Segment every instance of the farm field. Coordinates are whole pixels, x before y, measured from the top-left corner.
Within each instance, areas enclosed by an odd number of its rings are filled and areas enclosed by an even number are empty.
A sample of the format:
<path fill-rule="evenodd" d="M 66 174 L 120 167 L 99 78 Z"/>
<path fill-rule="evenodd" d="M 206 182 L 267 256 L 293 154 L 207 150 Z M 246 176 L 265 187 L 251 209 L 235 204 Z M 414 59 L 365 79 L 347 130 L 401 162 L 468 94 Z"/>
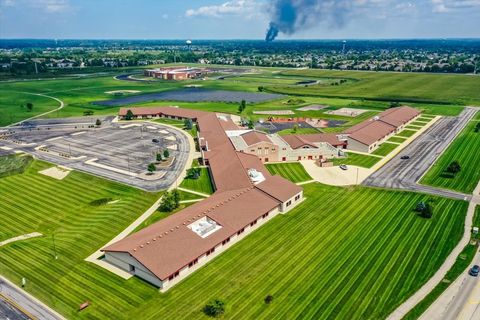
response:
<path fill-rule="evenodd" d="M 434 215 L 431 221 L 418 217 L 412 210 L 416 203 L 433 197 L 414 193 L 379 190 L 361 187 L 344 189 L 313 183 L 305 186 L 306 201 L 286 215 L 277 217 L 236 245 L 165 294 L 160 294 L 155 288 L 136 278 L 127 281 L 82 260 L 109 240 L 140 213 L 153 200 L 153 196 L 146 198 L 144 193 L 104 181 L 96 181 L 102 195 L 95 195 L 84 179 L 86 175 L 74 172 L 62 182 L 52 181 L 35 173 L 46 164 L 36 162 L 26 174 L 0 179 L 4 197 L 12 197 L 14 186 L 29 181 L 32 187 L 41 185 L 47 189 L 29 210 L 24 210 L 23 217 L 35 217 L 41 223 L 54 226 L 58 260 L 53 259 L 50 233 L 43 237 L 15 243 L 0 249 L 1 273 L 18 283 L 23 275 L 28 279 L 26 289 L 68 317 L 75 319 L 96 319 L 108 317 L 119 319 L 153 319 L 206 318 L 200 309 L 213 298 L 222 298 L 227 304 L 226 319 L 281 318 L 328 319 L 333 315 L 340 318 L 359 319 L 383 318 L 432 275 L 461 237 L 467 202 L 434 198 Z M 50 216 L 37 217 L 40 201 L 51 203 L 56 191 L 64 182 L 83 187 L 84 200 L 74 188 L 68 195 L 63 187 L 62 205 L 50 204 Z M 112 196 L 112 192 L 125 198 L 110 208 L 96 208 L 95 213 L 80 208 L 88 207 L 88 202 L 100 196 Z M 337 272 L 347 262 L 356 273 L 341 274 Z M 91 301 L 91 306 L 79 314 L 78 305 L 86 300 Z M 266 306 L 262 299 L 270 293 L 275 297 L 272 305 Z M 7 221 L 18 222 L 18 215 L 10 215 Z"/>
<path fill-rule="evenodd" d="M 477 121 L 471 121 L 440 157 L 426 174 L 420 181 L 423 184 L 429 185 L 442 188 L 450 189 L 466 193 L 470 193 L 473 191 L 480 180 L 480 154 L 480 133 L 474 131 Z M 461 167 L 461 171 L 453 178 L 443 177 L 442 174 L 449 164 L 454 161 L 458 161 Z"/>
<path fill-rule="evenodd" d="M 379 148 L 375 150 L 372 154 L 376 155 L 385 156 L 387 155 L 398 147 L 398 144 L 396 144 L 385 142 Z"/>
<path fill-rule="evenodd" d="M 200 192 L 206 194 L 212 194 L 214 191 L 209 172 L 210 171 L 206 168 L 201 168 L 201 173 L 199 178 L 197 179 L 193 179 L 185 178 L 181 184 L 180 183 L 180 187 L 194 191 Z"/>
<path fill-rule="evenodd" d="M 360 154 L 359 154 L 352 152 L 348 152 L 348 157 L 346 158 L 337 158 L 333 159 L 333 163 L 336 167 L 342 164 L 360 166 L 360 167 L 369 168 L 373 167 L 377 162 L 381 160 L 381 157 L 377 157 Z"/>
<path fill-rule="evenodd" d="M 279 93 L 313 95 L 338 97 L 361 98 L 409 102 L 421 102 L 463 104 L 480 104 L 480 92 L 478 88 L 480 84 L 480 78 L 466 75 L 442 74 L 442 75 L 423 73 L 401 73 L 379 72 L 345 71 L 319 70 L 290 70 L 280 73 L 283 75 L 324 78 L 350 79 L 355 81 L 339 86 L 329 86 L 315 85 L 307 87 L 275 86 L 269 86 L 267 90 Z"/>
<path fill-rule="evenodd" d="M 303 182 L 313 180 L 301 164 L 302 163 L 287 163 L 271 164 L 267 164 L 266 167 L 269 171 L 273 175 L 277 174 L 295 183 Z"/>

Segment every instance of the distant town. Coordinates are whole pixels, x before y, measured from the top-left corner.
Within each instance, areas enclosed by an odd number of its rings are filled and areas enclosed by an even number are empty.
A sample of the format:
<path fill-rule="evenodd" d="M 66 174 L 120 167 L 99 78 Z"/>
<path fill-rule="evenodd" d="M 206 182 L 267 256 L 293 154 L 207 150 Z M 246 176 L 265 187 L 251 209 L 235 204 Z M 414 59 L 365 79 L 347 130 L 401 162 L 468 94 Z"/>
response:
<path fill-rule="evenodd" d="M 0 40 L 0 77 L 5 78 L 10 76 L 76 72 L 80 70 L 97 70 L 117 68 L 138 67 L 171 63 L 196 63 L 208 65 L 216 64 L 237 66 L 284 67 L 343 70 L 451 73 L 478 73 L 480 66 L 480 58 L 479 54 L 480 40 L 369 40 L 289 41 L 270 43 L 259 41 L 193 41 L 187 40 L 165 41 L 63 40 L 37 40 L 22 44 L 20 40 Z"/>

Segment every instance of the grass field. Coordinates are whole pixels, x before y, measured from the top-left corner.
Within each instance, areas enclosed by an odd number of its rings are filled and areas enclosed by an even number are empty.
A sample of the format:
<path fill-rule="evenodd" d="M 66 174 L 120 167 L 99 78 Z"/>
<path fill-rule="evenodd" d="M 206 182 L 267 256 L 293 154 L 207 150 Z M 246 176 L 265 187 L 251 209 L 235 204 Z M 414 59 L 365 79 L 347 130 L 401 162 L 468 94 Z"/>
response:
<path fill-rule="evenodd" d="M 405 137 L 407 138 L 413 136 L 417 131 L 405 129 L 405 130 L 402 131 L 395 136 L 401 137 Z"/>
<path fill-rule="evenodd" d="M 295 183 L 303 182 L 313 180 L 310 176 L 305 170 L 301 163 L 281 163 L 277 164 L 267 164 L 266 166 L 270 173 L 274 175 L 277 174 Z"/>
<path fill-rule="evenodd" d="M 402 143 L 407 139 L 403 137 L 394 137 L 396 136 L 389 138 L 387 141 L 391 142 Z"/>
<path fill-rule="evenodd" d="M 208 169 L 209 168 L 201 168 L 201 173 L 199 178 L 197 179 L 184 179 L 182 183 L 181 182 L 180 187 L 199 192 L 206 194 L 212 194 L 214 191 L 210 176 Z"/>
<path fill-rule="evenodd" d="M 467 75 L 443 74 L 413 73 L 373 72 L 318 70 L 291 70 L 281 73 L 284 75 L 324 78 L 352 79 L 357 80 L 340 86 L 328 86 L 316 85 L 305 87 L 282 86 L 268 87 L 272 91 L 285 93 L 354 98 L 363 98 L 412 102 L 445 102 L 457 104 L 480 104 L 480 78 Z"/>
<path fill-rule="evenodd" d="M 423 184 L 469 193 L 473 191 L 480 180 L 480 133 L 473 132 L 477 121 L 471 121 L 434 164 L 432 167 L 422 179 L 421 182 Z M 452 161 L 458 161 L 461 167 L 461 171 L 453 178 L 443 177 L 442 175 L 444 171 Z"/>
<path fill-rule="evenodd" d="M 35 173 L 46 164 L 36 162 L 27 173 L 0 179 L 2 200 L 0 207 L 4 212 L 14 200 L 18 205 L 15 212 L 4 217 L 1 227 L 2 232 L 11 224 L 19 226 L 15 234 L 42 230 L 47 236 L 13 244 L 0 249 L 0 272 L 16 283 L 23 277 L 27 278 L 26 289 L 68 317 L 75 319 L 101 319 L 105 318 L 126 319 L 206 319 L 201 310 L 207 301 L 219 297 L 227 304 L 226 319 L 292 318 L 313 319 L 382 319 L 418 288 L 432 275 L 461 237 L 467 202 L 434 198 L 434 217 L 428 220 L 418 217 L 412 210 L 416 203 L 431 197 L 413 193 L 376 190 L 362 187 L 345 189 L 315 184 L 305 185 L 306 201 L 285 216 L 279 216 L 249 236 L 165 294 L 160 294 L 155 288 L 136 278 L 126 281 L 98 267 L 83 261 L 85 257 L 103 245 L 145 209 L 154 199 L 153 195 L 94 178 L 74 172 L 62 182 Z M 108 196 L 122 199 L 112 206 L 89 209 L 88 204 L 92 199 Z M 54 228 L 58 260 L 53 259 L 52 239 L 48 227 Z M 87 300 L 92 303 L 85 311 L 77 312 L 79 304 Z M 274 302 L 268 306 L 262 301 L 268 293 L 274 296 Z M 38 215 L 42 207 L 48 207 L 49 215 Z M 30 228 L 21 228 L 21 220 L 29 222 Z M 338 273 L 346 267 L 356 272 Z M 23 191 L 17 191 L 20 184 Z"/>
<path fill-rule="evenodd" d="M 31 163 L 33 159 L 32 157 L 25 155 L 8 155 L 0 157 L 0 178 L 14 174 L 23 173 L 28 167 Z"/>
<path fill-rule="evenodd" d="M 399 145 L 386 142 L 382 144 L 380 144 L 382 145 L 371 154 L 385 156 L 387 155 L 398 147 L 398 146 Z"/>
<path fill-rule="evenodd" d="M 346 154 L 348 154 L 348 158 L 337 158 L 333 159 L 333 162 L 335 166 L 341 165 L 342 164 L 360 166 L 360 167 L 369 168 L 373 167 L 377 162 L 381 160 L 381 158 L 379 157 L 370 156 L 351 152 Z"/>
<path fill-rule="evenodd" d="M 59 107 L 59 102 L 53 99 L 41 96 L 14 91 L 4 91 L 0 90 L 0 127 L 13 123 L 18 122 L 45 112 L 53 110 Z M 31 111 L 27 110 L 26 103 L 32 103 L 33 107 Z"/>

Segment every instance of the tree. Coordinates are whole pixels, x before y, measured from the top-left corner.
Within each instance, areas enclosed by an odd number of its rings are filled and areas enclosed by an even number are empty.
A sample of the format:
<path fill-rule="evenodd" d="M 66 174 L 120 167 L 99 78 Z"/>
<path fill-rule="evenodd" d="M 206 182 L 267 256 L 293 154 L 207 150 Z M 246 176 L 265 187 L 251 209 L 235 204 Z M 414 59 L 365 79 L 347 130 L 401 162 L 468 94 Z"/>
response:
<path fill-rule="evenodd" d="M 26 105 L 28 111 L 32 111 L 33 108 L 33 104 L 30 102 L 29 101 Z"/>
<path fill-rule="evenodd" d="M 390 104 L 390 108 L 393 108 L 401 106 L 400 105 L 400 103 L 398 102 L 391 102 Z"/>
<path fill-rule="evenodd" d="M 161 153 L 157 153 L 156 156 L 156 161 L 159 162 L 163 160 L 162 155 Z"/>
<path fill-rule="evenodd" d="M 248 128 L 250 129 L 254 129 L 255 126 L 253 121 L 251 120 L 249 120 L 248 123 Z"/>
<path fill-rule="evenodd" d="M 150 163 L 147 168 L 147 169 L 150 173 L 154 173 L 152 172 L 156 171 L 156 167 L 154 163 Z"/>
<path fill-rule="evenodd" d="M 128 109 L 125 117 L 126 120 L 132 120 L 134 116 L 133 112 L 129 109 L 129 111 Z"/>
<path fill-rule="evenodd" d="M 211 317 L 218 317 L 224 314 L 225 310 L 225 304 L 222 300 L 218 299 L 216 299 L 212 301 L 208 303 L 207 303 L 203 309 L 203 312 L 207 315 Z"/>
<path fill-rule="evenodd" d="M 160 205 L 159 208 L 162 212 L 171 212 L 180 206 L 180 194 L 177 189 L 174 189 L 174 190 L 170 192 L 166 192 L 163 197 Z"/>
<path fill-rule="evenodd" d="M 273 296 L 271 295 L 267 295 L 264 300 L 264 302 L 267 304 L 271 304 L 269 303 L 273 302 Z"/>
<path fill-rule="evenodd" d="M 167 158 L 165 159 L 169 158 L 170 155 L 168 149 L 164 149 L 163 154 L 164 158 Z"/>
<path fill-rule="evenodd" d="M 298 124 L 294 124 L 293 128 L 293 132 L 296 133 L 298 129 Z"/>
<path fill-rule="evenodd" d="M 191 168 L 187 170 L 187 178 L 190 179 L 195 179 L 195 180 L 199 178 L 201 174 L 201 169 L 197 167 L 195 168 Z"/>
<path fill-rule="evenodd" d="M 100 119 L 96 119 L 95 125 L 97 126 L 101 126 L 102 123 Z"/>
<path fill-rule="evenodd" d="M 419 213 L 422 217 L 429 219 L 433 216 L 433 209 L 429 201 L 425 202 L 421 201 L 416 206 L 415 211 Z"/>
<path fill-rule="evenodd" d="M 453 161 L 452 164 L 451 162 L 447 168 L 447 172 L 453 174 L 451 175 L 456 175 L 457 173 L 461 171 L 461 167 L 458 161 Z"/>
<path fill-rule="evenodd" d="M 246 106 L 246 102 L 245 100 L 241 100 L 241 102 L 238 109 L 239 113 L 241 113 L 245 110 Z"/>
<path fill-rule="evenodd" d="M 477 122 L 474 132 L 480 132 L 480 122 Z"/>
<path fill-rule="evenodd" d="M 193 121 L 190 119 L 185 119 L 184 121 L 184 125 L 187 130 L 191 130 L 193 127 Z"/>

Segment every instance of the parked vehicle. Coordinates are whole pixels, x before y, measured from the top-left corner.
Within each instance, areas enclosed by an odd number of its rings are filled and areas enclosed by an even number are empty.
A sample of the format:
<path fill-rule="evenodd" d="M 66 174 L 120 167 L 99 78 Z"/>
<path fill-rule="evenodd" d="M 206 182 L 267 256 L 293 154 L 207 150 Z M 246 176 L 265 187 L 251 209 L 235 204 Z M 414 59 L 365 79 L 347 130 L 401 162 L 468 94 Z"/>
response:
<path fill-rule="evenodd" d="M 151 140 L 153 141 L 151 142 L 155 143 L 159 143 L 159 140 L 155 138 Z"/>
<path fill-rule="evenodd" d="M 476 265 L 475 265 L 469 270 L 469 274 L 472 276 L 477 277 L 480 271 L 480 266 Z"/>
<path fill-rule="evenodd" d="M 401 157 L 402 160 L 406 160 L 410 159 L 410 156 L 406 155 L 402 156 Z"/>
<path fill-rule="evenodd" d="M 341 166 L 340 164 L 340 169 L 344 170 L 348 170 L 348 169 L 347 165 L 343 164 Z"/>

